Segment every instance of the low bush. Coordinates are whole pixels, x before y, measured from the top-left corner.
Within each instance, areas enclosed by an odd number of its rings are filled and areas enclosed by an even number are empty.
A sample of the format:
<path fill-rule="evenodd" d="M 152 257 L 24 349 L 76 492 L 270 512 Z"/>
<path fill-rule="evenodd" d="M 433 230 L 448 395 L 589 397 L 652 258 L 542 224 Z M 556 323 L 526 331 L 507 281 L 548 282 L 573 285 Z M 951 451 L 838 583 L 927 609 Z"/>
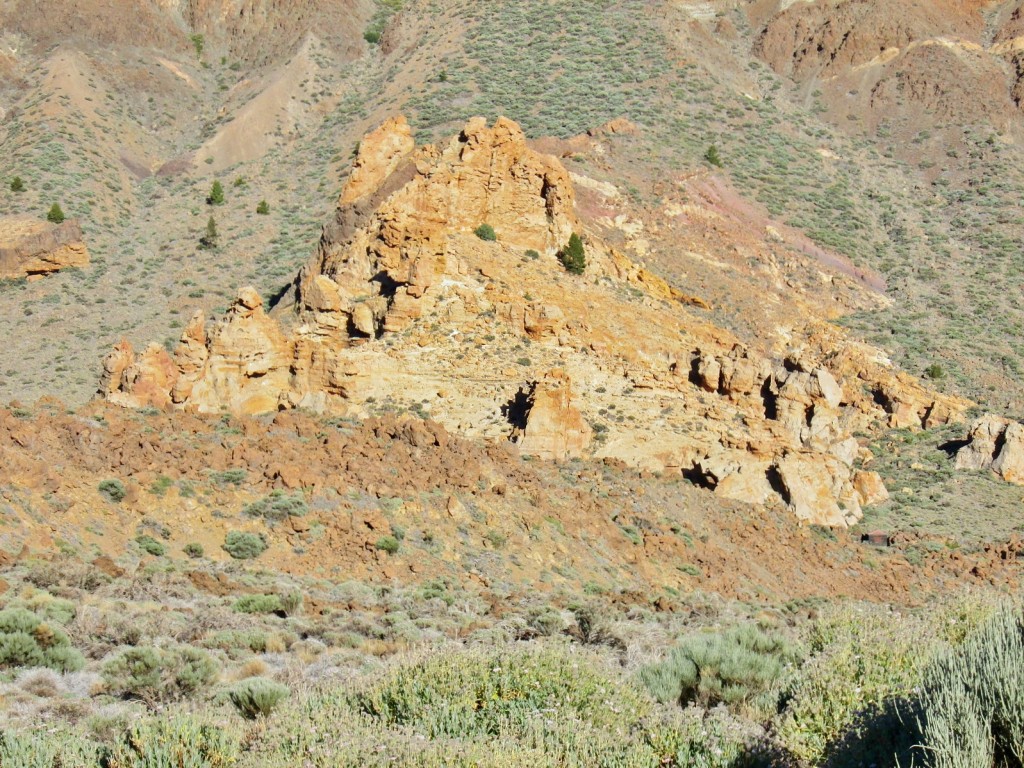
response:
<path fill-rule="evenodd" d="M 281 600 L 277 595 L 271 594 L 253 594 L 243 596 L 236 601 L 232 607 L 237 612 L 254 614 L 269 613 L 275 613 L 282 610 L 282 604 Z"/>
<path fill-rule="evenodd" d="M 102 762 L 105 768 L 208 768 L 224 768 L 236 764 L 239 754 L 239 738 L 237 734 L 223 727 L 203 722 L 192 716 L 180 715 L 173 717 L 145 720 L 132 724 L 110 750 Z"/>
<path fill-rule="evenodd" d="M 203 650 L 187 646 L 164 648 L 143 646 L 126 649 L 103 664 L 102 675 L 108 691 L 114 695 L 130 699 L 138 699 L 150 704 L 180 699 L 201 690 L 215 681 L 219 673 L 218 665 L 212 657 Z"/>
<path fill-rule="evenodd" d="M 183 549 L 184 552 L 188 557 L 197 559 L 204 557 L 204 549 L 201 544 L 192 542 L 185 545 Z"/>
<path fill-rule="evenodd" d="M 136 537 L 135 541 L 144 551 L 153 556 L 163 556 L 166 551 L 165 546 L 153 537 L 147 534 L 143 534 Z"/>
<path fill-rule="evenodd" d="M 261 534 L 232 531 L 227 533 L 222 548 L 234 559 L 253 559 L 259 557 L 268 547 L 265 537 Z"/>
<path fill-rule="evenodd" d="M 59 628 L 43 621 L 39 616 L 21 608 L 8 608 L 0 612 L 0 668 L 35 667 L 46 667 L 62 672 L 78 671 L 84 666 L 84 657 L 72 647 L 68 636 Z"/>
<path fill-rule="evenodd" d="M 800 658 L 799 648 L 778 633 L 764 631 L 751 623 L 722 631 L 696 634 L 686 638 L 671 652 L 665 661 L 640 669 L 640 679 L 660 702 L 694 703 L 706 708 L 722 703 L 729 705 L 746 704 L 767 712 L 778 699 L 779 691 L 777 687 L 788 665 Z"/>
<path fill-rule="evenodd" d="M 308 507 L 302 492 L 297 492 L 289 494 L 279 490 L 275 490 L 268 495 L 243 507 L 242 513 L 250 517 L 259 517 L 273 522 L 283 520 L 290 516 L 302 516 L 308 513 Z"/>
<path fill-rule="evenodd" d="M 98 491 L 110 501 L 116 503 L 121 501 L 127 496 L 127 491 L 123 483 L 117 479 L 108 479 L 100 482 L 98 486 Z"/>
<path fill-rule="evenodd" d="M 384 551 L 391 555 L 396 554 L 400 548 L 400 542 L 395 536 L 387 535 L 378 539 L 375 544 L 376 549 Z"/>
<path fill-rule="evenodd" d="M 492 242 L 497 241 L 497 236 L 493 226 L 485 223 L 480 225 L 474 230 L 474 234 L 480 239 L 485 241 Z"/>
<path fill-rule="evenodd" d="M 580 237 L 574 232 L 570 237 L 568 243 L 558 254 L 559 259 L 567 271 L 573 274 L 583 274 L 586 268 L 586 258 L 584 246 Z"/>
<path fill-rule="evenodd" d="M 232 703 L 241 715 L 247 719 L 255 719 L 259 717 L 267 717 L 289 693 L 289 689 L 285 686 L 264 678 L 250 678 L 236 685 L 229 693 L 229 697 Z"/>

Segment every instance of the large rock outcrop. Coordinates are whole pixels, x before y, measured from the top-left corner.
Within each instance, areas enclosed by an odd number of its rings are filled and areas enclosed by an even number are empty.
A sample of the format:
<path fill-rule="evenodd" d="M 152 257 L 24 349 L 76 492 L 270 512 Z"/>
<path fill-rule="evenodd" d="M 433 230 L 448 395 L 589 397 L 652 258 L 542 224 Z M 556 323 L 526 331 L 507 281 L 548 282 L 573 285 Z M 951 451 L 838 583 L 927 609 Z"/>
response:
<path fill-rule="evenodd" d="M 521 454 L 558 461 L 581 456 L 591 444 L 593 432 L 580 411 L 573 403 L 571 380 L 563 370 L 552 370 L 540 380 L 532 383 L 524 398 L 522 417 L 525 425 L 516 435 Z"/>
<path fill-rule="evenodd" d="M 968 433 L 968 442 L 957 453 L 956 468 L 975 470 L 990 469 L 1008 482 L 1024 485 L 1024 425 L 993 414 L 986 414 L 973 422 Z"/>
<path fill-rule="evenodd" d="M 0 278 L 12 279 L 46 274 L 70 267 L 85 267 L 89 262 L 89 255 L 79 223 L 75 220 L 70 220 L 58 225 L 20 217 L 0 218 Z"/>
<path fill-rule="evenodd" d="M 171 356 L 157 345 L 137 355 L 123 343 L 108 357 L 101 394 L 116 403 L 210 413 L 252 413 L 299 408 L 364 417 L 385 411 L 406 410 L 426 414 L 457 433 L 516 442 L 521 453 L 557 461 L 590 454 L 654 471 L 680 473 L 732 500 L 784 505 L 805 522 L 846 527 L 861 517 L 861 506 L 885 499 L 881 478 L 858 468 L 868 454 L 859 435 L 890 426 L 920 428 L 956 419 L 968 404 L 935 392 L 895 369 L 877 349 L 850 340 L 842 330 L 815 319 L 771 349 L 744 346 L 732 334 L 695 317 L 688 308 L 703 305 L 585 230 L 575 213 L 572 180 L 558 160 L 531 149 L 517 124 L 473 119 L 447 145 L 415 147 L 406 120 L 396 117 L 365 138 L 331 224 L 327 225 L 316 253 L 296 279 L 296 303 L 285 332 L 252 289 L 243 290 L 226 317 L 212 324 L 195 315 Z M 572 232 L 583 232 L 589 262 L 584 276 L 568 275 L 555 256 Z M 485 241 L 473 233 L 484 222 L 496 229 L 498 242 Z M 525 377 L 533 383 L 513 394 Z"/>

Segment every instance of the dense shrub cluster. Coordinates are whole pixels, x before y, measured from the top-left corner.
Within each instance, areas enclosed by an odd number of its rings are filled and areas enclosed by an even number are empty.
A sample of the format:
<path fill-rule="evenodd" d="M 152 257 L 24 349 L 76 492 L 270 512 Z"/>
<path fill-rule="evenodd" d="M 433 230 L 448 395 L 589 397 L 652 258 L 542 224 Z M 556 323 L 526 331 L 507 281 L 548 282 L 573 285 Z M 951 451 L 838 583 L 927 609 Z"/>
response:
<path fill-rule="evenodd" d="M 22 667 L 46 667 L 62 672 L 75 671 L 84 667 L 84 657 L 71 644 L 67 634 L 57 626 L 43 621 L 38 615 L 21 608 L 8 608 L 0 612 L 0 669 Z"/>

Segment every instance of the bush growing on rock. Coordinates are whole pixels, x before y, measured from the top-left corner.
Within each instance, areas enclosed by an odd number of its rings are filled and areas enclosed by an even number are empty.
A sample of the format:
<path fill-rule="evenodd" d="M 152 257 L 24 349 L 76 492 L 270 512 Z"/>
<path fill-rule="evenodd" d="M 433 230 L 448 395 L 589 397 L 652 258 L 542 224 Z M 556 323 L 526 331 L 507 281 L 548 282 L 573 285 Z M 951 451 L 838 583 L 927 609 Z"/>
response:
<path fill-rule="evenodd" d="M 121 501 L 127 496 L 127 491 L 124 485 L 120 480 L 114 479 L 108 479 L 100 482 L 98 486 L 98 491 L 109 500 L 116 503 Z"/>
<path fill-rule="evenodd" d="M 84 666 L 84 657 L 72 647 L 69 638 L 61 629 L 43 621 L 39 616 L 21 608 L 10 608 L 0 611 L 0 668 L 35 667 L 45 667 L 62 672 L 78 671 Z"/>
<path fill-rule="evenodd" d="M 485 223 L 478 226 L 474 231 L 475 235 L 482 240 L 492 242 L 496 241 L 497 237 L 495 230 L 491 225 Z"/>
<path fill-rule="evenodd" d="M 227 534 L 222 548 L 234 559 L 254 559 L 263 553 L 268 547 L 265 537 L 261 534 L 232 531 Z"/>
<path fill-rule="evenodd" d="M 578 234 L 574 233 L 570 236 L 568 243 L 558 254 L 559 259 L 567 271 L 573 274 L 583 274 L 586 268 L 586 263 L 585 250 L 581 239 Z"/>

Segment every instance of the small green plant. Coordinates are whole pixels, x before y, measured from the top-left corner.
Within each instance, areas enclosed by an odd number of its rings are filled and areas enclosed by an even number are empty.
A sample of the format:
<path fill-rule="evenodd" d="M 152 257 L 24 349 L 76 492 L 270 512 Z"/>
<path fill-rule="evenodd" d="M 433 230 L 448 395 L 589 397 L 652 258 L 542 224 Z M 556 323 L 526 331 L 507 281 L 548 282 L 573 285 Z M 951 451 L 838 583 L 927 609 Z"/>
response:
<path fill-rule="evenodd" d="M 398 539 L 394 536 L 388 535 L 378 539 L 375 544 L 376 549 L 384 551 L 390 555 L 394 555 L 399 551 L 400 543 Z"/>
<path fill-rule="evenodd" d="M 195 559 L 202 558 L 204 555 L 204 549 L 201 544 L 193 542 L 185 545 L 183 549 L 184 553 L 189 557 Z"/>
<path fill-rule="evenodd" d="M 715 145 L 710 145 L 704 155 L 704 159 L 711 165 L 719 168 L 723 167 L 723 163 L 719 153 L 719 151 Z"/>
<path fill-rule="evenodd" d="M 164 545 L 150 535 L 144 534 L 136 537 L 135 541 L 144 551 L 153 556 L 163 556 L 166 551 Z"/>
<path fill-rule="evenodd" d="M 265 200 L 261 200 L 258 204 L 256 208 L 256 213 L 259 215 L 269 215 L 270 211 L 270 207 L 269 203 Z"/>
<path fill-rule="evenodd" d="M 100 482 L 98 486 L 98 492 L 112 502 L 117 503 L 123 500 L 127 496 L 127 491 L 123 483 L 117 479 L 108 479 Z"/>
<path fill-rule="evenodd" d="M 11 181 L 9 187 L 12 192 L 19 193 L 25 191 L 25 184 L 20 176 L 15 176 Z"/>
<path fill-rule="evenodd" d="M 224 191 L 220 181 L 218 180 L 214 180 L 209 194 L 206 201 L 208 205 L 223 205 L 225 201 Z"/>
<path fill-rule="evenodd" d="M 474 234 L 480 239 L 485 241 L 492 242 L 497 241 L 497 236 L 493 227 L 489 224 L 483 223 L 474 230 Z"/>
<path fill-rule="evenodd" d="M 582 241 L 578 234 L 574 233 L 570 236 L 568 243 L 558 254 L 559 259 L 568 272 L 579 275 L 584 273 L 586 266 L 586 262 L 585 249 Z"/>
<path fill-rule="evenodd" d="M 174 481 L 170 478 L 161 474 L 154 481 L 149 488 L 149 492 L 157 496 L 164 496 L 169 489 L 174 485 Z"/>
<path fill-rule="evenodd" d="M 265 497 L 244 506 L 242 511 L 244 515 L 251 517 L 259 517 L 272 522 L 280 521 L 290 517 L 296 517 L 304 515 L 308 512 L 308 507 L 301 490 L 290 495 L 280 490 L 275 490 Z"/>
<path fill-rule="evenodd" d="M 263 614 L 276 613 L 282 610 L 282 603 L 279 596 L 272 594 L 250 594 L 242 597 L 237 600 L 232 607 L 234 611 L 242 613 L 257 614 Z"/>
<path fill-rule="evenodd" d="M 930 379 L 937 380 L 945 378 L 946 374 L 940 364 L 933 363 L 925 369 L 925 376 Z"/>
<path fill-rule="evenodd" d="M 540 257 L 540 253 L 533 249 L 528 249 L 524 255 L 528 258 L 532 260 L 538 260 Z"/>
<path fill-rule="evenodd" d="M 253 559 L 259 557 L 268 547 L 264 535 L 245 532 L 231 531 L 226 536 L 222 548 L 234 559 Z"/>
<path fill-rule="evenodd" d="M 34 613 L 21 608 L 8 608 L 0 612 L 0 669 L 23 667 L 46 667 L 62 672 L 79 671 L 84 665 L 84 657 L 71 646 L 69 638 L 61 629 L 46 622 Z"/>
<path fill-rule="evenodd" d="M 208 220 L 204 234 L 200 239 L 199 245 L 202 250 L 214 250 L 218 248 L 219 244 L 219 235 L 215 218 L 211 215 Z"/>
<path fill-rule="evenodd" d="M 60 224 L 64 222 L 66 217 L 61 207 L 58 203 L 53 203 L 47 214 L 47 221 L 56 224 Z"/>
<path fill-rule="evenodd" d="M 251 720 L 267 717 L 289 694 L 289 689 L 285 686 L 268 679 L 256 677 L 242 681 L 229 691 L 228 695 L 232 703 L 240 714 L 245 718 Z"/>
<path fill-rule="evenodd" d="M 191 41 L 197 54 L 197 58 L 201 58 L 204 50 L 205 43 L 205 39 L 203 35 L 198 33 L 190 36 Z"/>

